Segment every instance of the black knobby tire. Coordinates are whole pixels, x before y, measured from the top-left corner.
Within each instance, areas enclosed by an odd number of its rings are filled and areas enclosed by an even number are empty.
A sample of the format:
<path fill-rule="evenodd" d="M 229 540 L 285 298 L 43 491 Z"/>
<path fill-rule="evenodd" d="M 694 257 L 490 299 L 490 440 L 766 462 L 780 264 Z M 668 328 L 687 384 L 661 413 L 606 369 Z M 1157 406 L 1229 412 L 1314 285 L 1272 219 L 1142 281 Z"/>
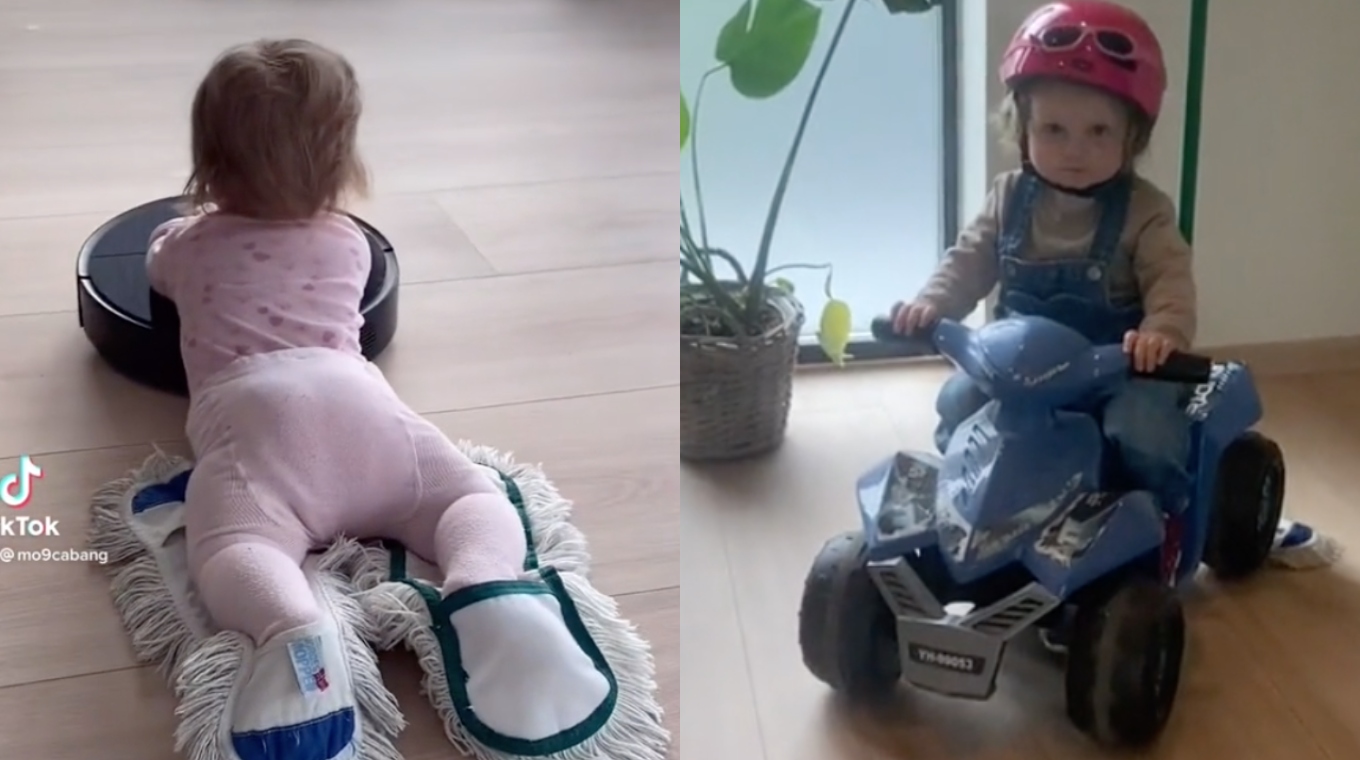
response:
<path fill-rule="evenodd" d="M 1205 547 L 1204 562 L 1222 579 L 1238 579 L 1251 575 L 1265 564 L 1271 552 L 1277 527 L 1282 515 L 1285 483 L 1285 465 L 1281 449 L 1274 441 L 1255 431 L 1248 431 L 1230 443 L 1223 453 L 1216 475 L 1215 495 Z"/>
<path fill-rule="evenodd" d="M 813 675 L 832 688 L 856 700 L 880 701 L 893 693 L 902 674 L 894 617 L 866 569 L 867 552 L 862 534 L 848 531 L 827 541 L 815 559 L 806 578 L 799 617 L 799 640 L 804 664 Z"/>
<path fill-rule="evenodd" d="M 1180 601 L 1172 589 L 1151 580 L 1134 579 L 1115 588 L 1113 592 L 1078 607 L 1067 661 L 1066 680 L 1067 711 L 1072 723 L 1104 745 L 1120 747 L 1143 747 L 1159 737 L 1169 718 L 1178 692 L 1185 645 L 1185 620 Z"/>

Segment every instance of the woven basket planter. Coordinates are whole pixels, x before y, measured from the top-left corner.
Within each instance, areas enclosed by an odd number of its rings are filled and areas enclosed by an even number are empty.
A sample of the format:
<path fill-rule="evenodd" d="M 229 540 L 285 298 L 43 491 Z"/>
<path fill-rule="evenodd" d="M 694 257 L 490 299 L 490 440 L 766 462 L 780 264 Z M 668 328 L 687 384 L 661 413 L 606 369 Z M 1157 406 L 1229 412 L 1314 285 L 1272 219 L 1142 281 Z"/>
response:
<path fill-rule="evenodd" d="M 681 459 L 693 461 L 734 460 L 763 454 L 778 448 L 784 440 L 791 402 L 793 375 L 799 347 L 799 336 L 805 320 L 803 306 L 794 298 L 772 289 L 767 298 L 772 324 L 762 335 L 742 338 L 680 335 L 681 381 Z"/>

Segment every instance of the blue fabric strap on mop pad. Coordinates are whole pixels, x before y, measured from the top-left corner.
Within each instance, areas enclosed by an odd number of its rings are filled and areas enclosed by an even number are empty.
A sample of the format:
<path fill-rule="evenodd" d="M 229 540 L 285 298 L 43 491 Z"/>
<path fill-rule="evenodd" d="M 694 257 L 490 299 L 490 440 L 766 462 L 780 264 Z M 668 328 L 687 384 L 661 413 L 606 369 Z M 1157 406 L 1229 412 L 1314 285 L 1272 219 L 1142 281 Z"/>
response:
<path fill-rule="evenodd" d="M 139 660 L 160 667 L 178 697 L 176 749 L 195 760 L 401 760 L 394 741 L 406 724 L 394 697 L 383 685 L 374 650 L 404 646 L 418 654 L 427 693 L 451 743 L 478 760 L 548 757 L 557 760 L 665 760 L 670 738 L 663 725 L 649 647 L 608 597 L 588 583 L 589 555 L 584 537 L 570 521 L 571 507 L 539 469 L 521 464 L 491 448 L 460 442 L 459 447 L 497 482 L 519 511 L 530 547 L 521 579 L 469 588 L 440 600 L 436 568 L 393 544 L 344 539 L 307 560 L 303 567 L 328 618 L 312 641 L 311 671 L 330 687 L 322 717 L 299 721 L 295 707 L 273 707 L 255 694 L 306 686 L 294 648 L 258 652 L 246 635 L 216 630 L 188 580 L 183 503 L 193 464 L 158 452 L 127 476 L 105 486 L 94 497 L 90 547 L 109 552 L 113 596 Z M 534 671 L 574 690 L 533 682 L 539 693 L 571 693 L 536 711 L 516 708 L 515 690 L 529 688 L 515 669 L 538 658 Z M 511 614 L 529 622 L 506 637 L 496 617 Z M 515 635 L 522 637 L 517 651 L 503 651 Z M 547 633 L 534 633 L 535 619 Z"/>

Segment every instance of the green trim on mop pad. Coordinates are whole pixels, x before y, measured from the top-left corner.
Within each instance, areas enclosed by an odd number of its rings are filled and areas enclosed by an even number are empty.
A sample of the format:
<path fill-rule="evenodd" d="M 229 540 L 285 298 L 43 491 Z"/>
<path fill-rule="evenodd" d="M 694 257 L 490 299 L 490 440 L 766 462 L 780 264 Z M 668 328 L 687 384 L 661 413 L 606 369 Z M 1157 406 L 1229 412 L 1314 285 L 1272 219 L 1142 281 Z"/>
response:
<path fill-rule="evenodd" d="M 452 594 L 440 603 L 437 611 L 444 617 L 450 616 L 459 610 L 478 602 L 505 595 L 524 594 L 554 595 L 554 591 L 548 587 L 536 582 L 524 580 L 514 581 L 493 581 L 466 588 Z"/>
<path fill-rule="evenodd" d="M 506 489 L 508 498 L 515 507 L 522 523 L 527 549 L 524 567 L 526 571 L 539 569 L 539 562 L 535 545 L 531 521 L 520 489 L 515 480 L 505 473 L 499 470 L 502 482 Z"/>
<path fill-rule="evenodd" d="M 388 580 L 399 582 L 407 580 L 409 572 L 407 557 L 407 551 L 401 543 L 394 540 L 382 540 L 381 545 L 388 554 L 389 569 L 388 574 Z"/>
<path fill-rule="evenodd" d="M 479 742 L 496 751 L 520 756 L 544 756 L 568 750 L 595 736 L 605 727 L 617 707 L 619 688 L 617 678 L 604 655 L 588 631 L 574 602 L 554 568 L 538 569 L 542 583 L 527 581 L 492 582 L 468 588 L 441 599 L 438 591 L 427 583 L 412 578 L 401 581 L 417 591 L 427 607 L 443 658 L 443 670 L 455 711 L 467 732 Z M 541 740 L 527 740 L 505 736 L 485 725 L 478 717 L 471 703 L 467 688 L 467 673 L 463 667 L 459 640 L 449 618 L 453 613 L 474 603 L 501 596 L 527 593 L 553 595 L 560 604 L 564 620 L 574 640 L 609 684 L 608 695 L 588 718 L 572 728 Z"/>
<path fill-rule="evenodd" d="M 508 498 L 514 506 L 523 528 L 527 550 L 523 570 L 532 571 L 539 569 L 539 561 L 531 522 L 521 490 L 512 477 L 497 468 L 493 468 L 499 474 Z M 382 545 L 389 554 L 389 572 L 388 577 L 389 581 L 402 582 L 409 580 L 409 564 L 407 558 L 407 550 L 400 542 L 393 540 L 383 540 Z"/>

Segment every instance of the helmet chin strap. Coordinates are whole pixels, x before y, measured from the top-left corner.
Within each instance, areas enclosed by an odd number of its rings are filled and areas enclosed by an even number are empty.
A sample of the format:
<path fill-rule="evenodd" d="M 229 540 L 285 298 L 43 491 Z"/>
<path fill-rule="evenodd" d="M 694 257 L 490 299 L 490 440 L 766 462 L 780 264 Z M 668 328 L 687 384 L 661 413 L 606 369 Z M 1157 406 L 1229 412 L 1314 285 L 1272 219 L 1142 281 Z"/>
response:
<path fill-rule="evenodd" d="M 1022 171 L 1035 177 L 1048 186 L 1063 193 L 1084 198 L 1099 198 L 1105 190 L 1125 176 L 1126 172 L 1122 170 L 1106 180 L 1089 186 L 1078 188 L 1058 183 L 1043 176 L 1026 157 L 1022 162 Z"/>

